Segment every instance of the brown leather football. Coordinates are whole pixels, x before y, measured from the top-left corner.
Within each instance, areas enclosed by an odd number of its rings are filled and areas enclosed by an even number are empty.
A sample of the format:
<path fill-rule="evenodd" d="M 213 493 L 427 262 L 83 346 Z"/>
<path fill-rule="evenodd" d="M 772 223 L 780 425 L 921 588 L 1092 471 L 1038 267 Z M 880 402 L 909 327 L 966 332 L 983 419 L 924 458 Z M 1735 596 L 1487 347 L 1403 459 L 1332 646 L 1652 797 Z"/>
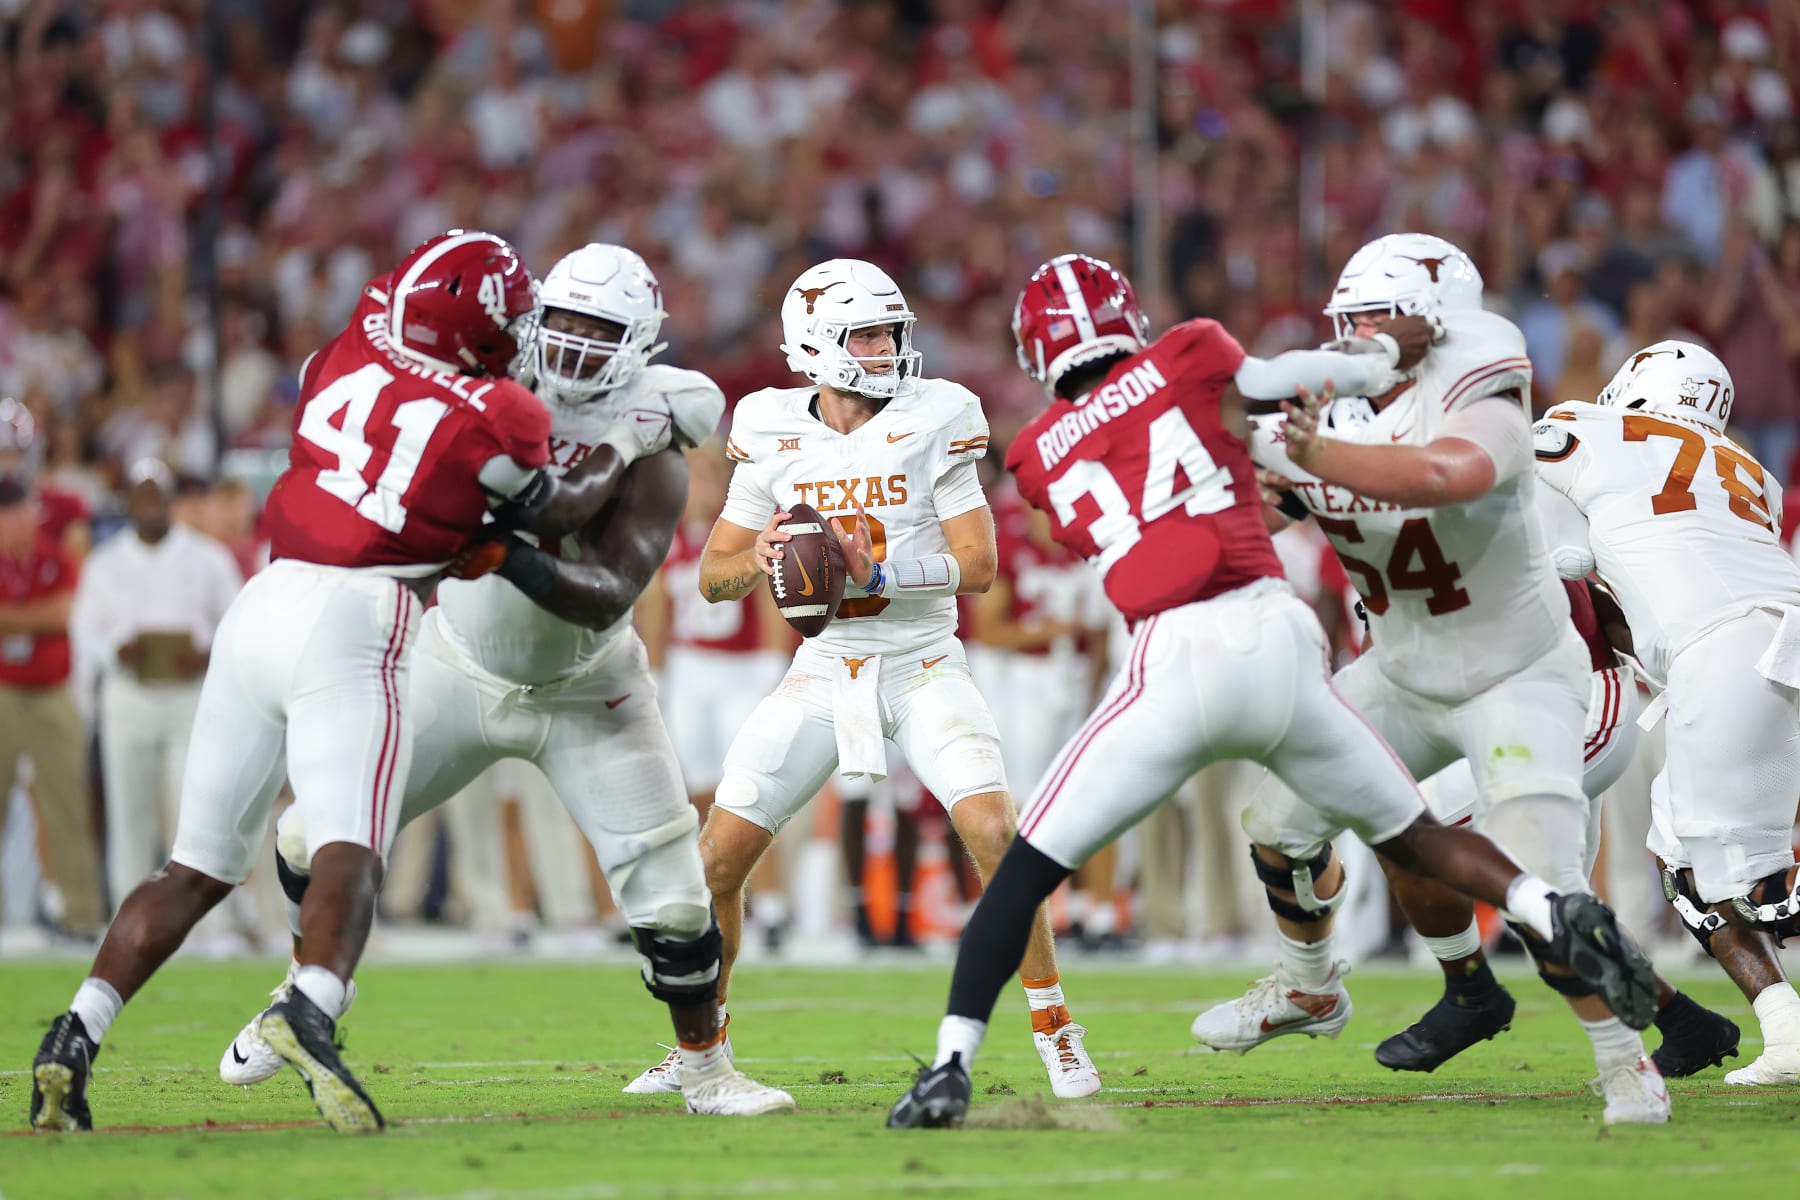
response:
<path fill-rule="evenodd" d="M 789 506 L 790 518 L 780 527 L 793 536 L 783 544 L 783 553 L 769 582 L 780 614 L 803 637 L 813 637 L 823 632 L 829 625 L 844 594 L 847 581 L 846 563 L 841 546 L 824 517 L 813 507 L 804 503 Z"/>

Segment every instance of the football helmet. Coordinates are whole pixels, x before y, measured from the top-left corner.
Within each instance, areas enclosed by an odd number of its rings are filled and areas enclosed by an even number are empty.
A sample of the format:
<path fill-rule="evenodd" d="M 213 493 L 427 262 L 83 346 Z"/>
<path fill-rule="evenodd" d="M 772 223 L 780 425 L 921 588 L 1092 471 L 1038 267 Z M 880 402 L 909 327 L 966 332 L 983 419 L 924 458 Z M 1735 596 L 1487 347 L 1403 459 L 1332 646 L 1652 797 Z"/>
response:
<path fill-rule="evenodd" d="M 1725 431 L 1735 393 L 1731 375 L 1720 359 L 1708 349 L 1691 342 L 1667 340 L 1645 347 L 1629 357 L 1595 399 L 1597 405 L 1666 413 L 1698 421 L 1717 431 Z"/>
<path fill-rule="evenodd" d="M 1128 279 L 1109 263 L 1083 254 L 1064 254 L 1038 267 L 1015 302 L 1012 324 L 1021 369 L 1052 392 L 1061 377 L 1075 367 L 1111 355 L 1135 353 L 1147 345 L 1149 324 Z"/>
<path fill-rule="evenodd" d="M 387 338 L 389 350 L 433 370 L 476 376 L 509 376 L 518 353 L 522 322 L 532 310 L 534 289 L 531 276 L 514 249 L 496 234 L 453 229 L 420 245 L 371 290 L 387 292 Z"/>
<path fill-rule="evenodd" d="M 895 281 L 873 263 L 852 259 L 832 259 L 808 269 L 797 278 L 782 302 L 783 349 L 790 368 L 822 386 L 884 400 L 907 394 L 917 387 L 922 355 L 912 348 L 912 331 L 916 318 Z M 894 327 L 895 350 L 889 372 L 871 372 L 846 349 L 852 331 L 885 325 Z"/>
<path fill-rule="evenodd" d="M 542 281 L 535 315 L 531 369 L 537 389 L 544 397 L 565 403 L 586 403 L 624 385 L 667 345 L 656 341 L 665 316 L 660 284 L 641 256 L 621 246 L 592 243 L 561 258 Z M 555 309 L 600 319 L 622 327 L 617 340 L 609 340 L 549 329 L 546 320 Z"/>
<path fill-rule="evenodd" d="M 1469 255 L 1445 239 L 1423 234 L 1403 233 L 1384 236 L 1362 246 L 1344 265 L 1324 312 L 1331 319 L 1338 337 L 1347 338 L 1353 335 L 1354 317 L 1357 313 L 1384 312 L 1391 316 L 1412 315 L 1431 317 L 1443 311 L 1479 310 L 1482 306 L 1483 280 Z"/>

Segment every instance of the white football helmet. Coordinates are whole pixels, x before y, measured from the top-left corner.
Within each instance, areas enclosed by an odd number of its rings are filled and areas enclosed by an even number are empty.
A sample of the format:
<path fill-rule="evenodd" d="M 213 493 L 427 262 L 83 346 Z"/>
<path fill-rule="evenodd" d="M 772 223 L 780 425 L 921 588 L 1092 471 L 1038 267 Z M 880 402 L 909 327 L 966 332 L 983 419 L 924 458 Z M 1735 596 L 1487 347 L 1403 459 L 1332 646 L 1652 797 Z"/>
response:
<path fill-rule="evenodd" d="M 897 284 L 881 269 L 863 260 L 833 259 L 803 271 L 788 292 L 781 307 L 783 346 L 790 368 L 822 386 L 884 400 L 911 392 L 918 382 L 921 354 L 912 348 L 912 329 L 916 320 Z M 884 325 L 894 325 L 895 352 L 888 373 L 869 372 L 846 348 L 852 330 Z"/>
<path fill-rule="evenodd" d="M 667 345 L 656 341 L 664 317 L 660 287 L 654 274 L 638 254 L 618 245 L 591 243 L 561 258 L 541 282 L 534 314 L 535 335 L 531 374 L 539 394 L 562 403 L 587 403 L 624 385 Z M 615 323 L 623 329 L 616 342 L 548 329 L 547 317 L 554 310 L 563 310 Z"/>
<path fill-rule="evenodd" d="M 1483 280 L 1473 261 L 1459 247 L 1439 237 L 1414 233 L 1386 235 L 1362 246 L 1345 264 L 1324 311 L 1340 338 L 1352 336 L 1355 314 L 1372 312 L 1432 317 L 1443 311 L 1478 310 L 1482 307 Z"/>
<path fill-rule="evenodd" d="M 1596 398 L 1597 405 L 1666 413 L 1692 419 L 1723 433 L 1728 422 L 1735 391 L 1729 371 L 1714 353 L 1692 342 L 1667 340 L 1648 346 L 1630 356 Z"/>

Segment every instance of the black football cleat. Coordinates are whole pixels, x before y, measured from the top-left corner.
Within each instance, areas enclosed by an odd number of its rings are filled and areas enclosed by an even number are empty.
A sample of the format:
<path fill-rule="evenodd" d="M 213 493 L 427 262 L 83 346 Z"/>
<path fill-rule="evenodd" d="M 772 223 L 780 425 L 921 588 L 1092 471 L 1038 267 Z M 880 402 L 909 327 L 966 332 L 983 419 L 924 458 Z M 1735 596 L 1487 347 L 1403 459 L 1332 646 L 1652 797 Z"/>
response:
<path fill-rule="evenodd" d="M 315 1003 L 297 988 L 290 988 L 257 1019 L 257 1030 L 264 1042 L 302 1075 L 318 1110 L 329 1126 L 342 1134 L 379 1133 L 385 1126 L 384 1120 L 368 1094 L 344 1064 L 334 1043 L 335 1023 Z"/>
<path fill-rule="evenodd" d="M 1489 1040 L 1509 1029 L 1516 1007 L 1514 999 L 1504 987 L 1496 986 L 1473 997 L 1463 997 L 1462 1002 L 1448 992 L 1416 1023 L 1383 1041 L 1376 1049 L 1375 1058 L 1380 1065 L 1398 1071 L 1430 1072 L 1480 1041 Z"/>
<path fill-rule="evenodd" d="M 891 1109 L 886 1124 L 889 1129 L 956 1128 L 962 1125 L 967 1113 L 972 1092 L 970 1077 L 962 1064 L 960 1054 L 954 1054 L 947 1063 L 937 1067 L 921 1067 L 915 1082 Z"/>
<path fill-rule="evenodd" d="M 1692 1013 L 1677 1022 L 1657 1022 L 1665 1034 L 1662 1043 L 1650 1057 L 1664 1078 L 1686 1078 L 1711 1067 L 1722 1065 L 1727 1057 L 1738 1057 L 1740 1032 L 1737 1025 L 1723 1015 L 1694 1004 Z"/>
<path fill-rule="evenodd" d="M 1615 1015 L 1633 1030 L 1643 1030 L 1652 1024 L 1658 1008 L 1653 967 L 1627 934 L 1621 930 L 1612 911 L 1598 898 L 1588 893 L 1568 893 L 1554 897 L 1552 910 L 1555 935 L 1551 945 L 1551 958 L 1567 964 L 1583 982 L 1594 988 Z"/>
<path fill-rule="evenodd" d="M 41 1044 L 33 1063 L 33 1085 L 29 1113 L 30 1125 L 34 1130 L 57 1132 L 91 1131 L 93 1127 L 86 1095 L 93 1060 L 100 1048 L 88 1035 L 81 1018 L 72 1012 L 66 1012 L 56 1018 Z"/>

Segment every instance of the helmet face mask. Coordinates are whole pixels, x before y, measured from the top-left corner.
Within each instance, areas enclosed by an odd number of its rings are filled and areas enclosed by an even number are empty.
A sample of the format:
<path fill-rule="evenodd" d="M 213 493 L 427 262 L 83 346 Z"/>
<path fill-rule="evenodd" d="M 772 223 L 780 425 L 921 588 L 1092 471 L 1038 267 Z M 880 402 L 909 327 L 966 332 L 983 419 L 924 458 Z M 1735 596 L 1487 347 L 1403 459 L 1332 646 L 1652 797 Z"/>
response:
<path fill-rule="evenodd" d="M 884 401 L 908 394 L 917 388 L 923 356 L 911 344 L 916 318 L 896 283 L 878 267 L 860 260 L 838 259 L 824 262 L 802 273 L 784 298 L 781 313 L 784 340 L 781 349 L 786 353 L 789 367 L 819 385 Z M 857 358 L 849 348 L 854 332 L 889 327 L 894 351 L 889 355 Z"/>
<path fill-rule="evenodd" d="M 1324 312 L 1332 321 L 1338 338 L 1352 337 L 1357 314 L 1377 313 L 1393 317 L 1405 315 L 1434 316 L 1444 311 L 1480 310 L 1483 284 L 1479 271 L 1464 252 L 1446 240 L 1425 234 L 1390 234 L 1362 246 L 1344 265 Z"/>
<path fill-rule="evenodd" d="M 563 257 L 544 279 L 533 318 L 531 356 L 536 388 L 549 399 L 572 404 L 589 403 L 628 383 L 667 344 L 656 342 L 664 317 L 659 283 L 639 255 L 623 247 L 594 243 Z"/>

